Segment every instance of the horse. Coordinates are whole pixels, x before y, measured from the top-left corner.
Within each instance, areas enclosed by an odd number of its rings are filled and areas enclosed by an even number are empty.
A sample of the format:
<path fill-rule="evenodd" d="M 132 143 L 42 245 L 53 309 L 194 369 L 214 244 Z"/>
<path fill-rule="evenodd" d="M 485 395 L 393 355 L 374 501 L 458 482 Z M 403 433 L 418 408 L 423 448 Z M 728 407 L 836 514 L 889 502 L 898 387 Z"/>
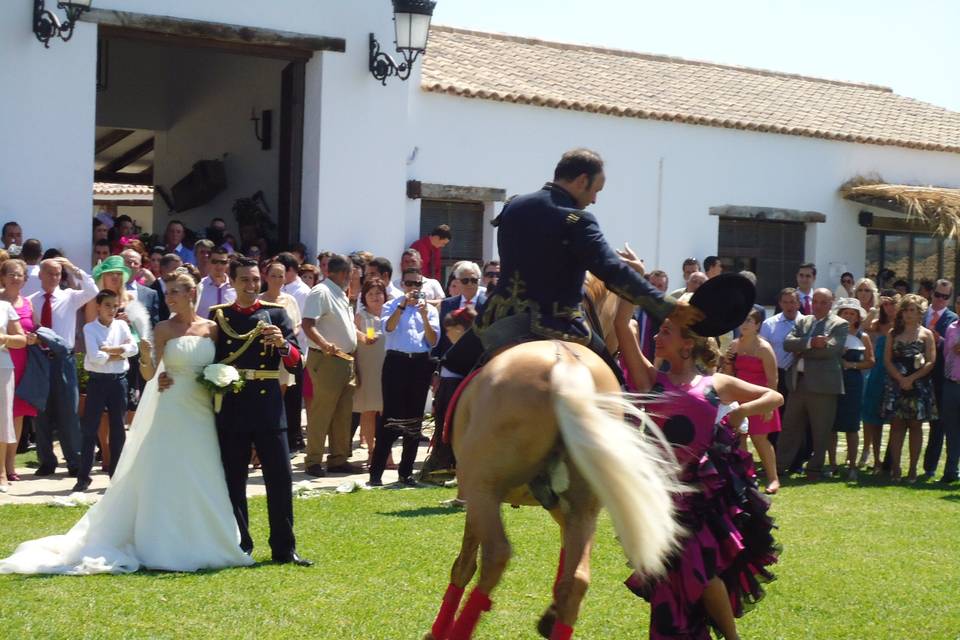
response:
<path fill-rule="evenodd" d="M 467 508 L 462 542 L 438 616 L 423 640 L 465 640 L 471 637 L 480 617 L 492 604 L 489 597 L 507 567 L 511 552 L 500 512 L 501 504 L 538 505 L 527 486 L 535 478 L 552 471 L 552 485 L 560 500 L 549 512 L 560 525 L 562 544 L 552 601 L 536 626 L 541 635 L 555 640 L 569 639 L 590 580 L 589 556 L 601 504 L 608 510 L 623 550 L 633 568 L 642 575 L 660 574 L 681 530 L 674 519 L 671 493 L 677 490 L 675 461 L 655 425 L 622 396 L 617 378 L 602 358 L 585 346 L 553 339 L 516 344 L 495 355 L 462 391 L 453 419 L 452 444 L 456 456 L 458 483 Z M 612 326 L 618 300 L 600 281 L 588 275 L 584 291 L 602 328 L 608 350 L 615 352 L 617 347 Z M 476 572 L 478 549 L 480 553 L 480 577 L 458 617 L 457 612 L 465 589 Z"/>

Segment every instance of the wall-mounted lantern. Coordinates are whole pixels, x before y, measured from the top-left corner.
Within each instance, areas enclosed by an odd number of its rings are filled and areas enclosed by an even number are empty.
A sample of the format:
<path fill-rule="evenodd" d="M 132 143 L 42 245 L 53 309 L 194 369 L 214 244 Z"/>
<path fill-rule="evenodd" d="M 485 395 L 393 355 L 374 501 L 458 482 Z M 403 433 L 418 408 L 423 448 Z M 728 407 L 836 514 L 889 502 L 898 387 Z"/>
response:
<path fill-rule="evenodd" d="M 65 11 L 65 20 L 61 21 L 52 11 L 46 9 L 45 0 L 34 0 L 33 30 L 37 38 L 48 49 L 51 38 L 58 37 L 66 42 L 71 38 L 77 21 L 84 12 L 90 9 L 92 0 L 65 0 L 57 2 L 57 7 Z"/>
<path fill-rule="evenodd" d="M 393 0 L 396 50 L 403 56 L 399 63 L 386 53 L 381 51 L 379 43 L 373 33 L 370 34 L 369 68 L 372 75 L 385 86 L 388 77 L 395 76 L 401 80 L 406 80 L 410 76 L 413 64 L 419 55 L 423 54 L 426 50 L 431 19 L 436 4 L 435 0 Z"/>

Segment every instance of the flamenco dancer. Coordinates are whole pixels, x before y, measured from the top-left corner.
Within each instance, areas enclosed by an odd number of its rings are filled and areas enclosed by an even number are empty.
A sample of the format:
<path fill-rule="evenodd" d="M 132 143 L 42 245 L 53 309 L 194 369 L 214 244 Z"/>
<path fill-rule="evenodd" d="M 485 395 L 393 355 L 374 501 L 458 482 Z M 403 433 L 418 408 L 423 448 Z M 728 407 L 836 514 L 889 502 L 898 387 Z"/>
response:
<path fill-rule="evenodd" d="M 733 316 L 745 317 L 753 304 L 753 285 L 737 274 L 725 274 L 709 281 L 691 298 L 691 304 L 704 312 L 705 319 L 686 330 L 666 319 L 655 337 L 655 355 L 669 363 L 669 372 L 658 371 L 644 356 L 628 324 L 635 308 L 621 299 L 615 325 L 627 371 L 638 392 L 654 396 L 645 407 L 668 439 L 682 468 L 680 478 L 692 491 L 675 495 L 678 518 L 688 533 L 668 565 L 667 574 L 659 579 L 641 579 L 635 574 L 626 581 L 628 588 L 651 603 L 650 639 L 665 639 L 710 640 L 709 625 L 727 640 L 739 640 L 735 620 L 764 595 L 761 583 L 774 579 L 767 567 L 776 562 L 779 550 L 772 536 L 773 523 L 767 514 L 769 500 L 759 492 L 751 456 L 738 447 L 736 429 L 750 416 L 768 414 L 783 403 L 780 393 L 724 374 L 701 375 L 701 369 L 712 370 L 720 355 L 705 338 L 721 334 Z M 718 422 L 718 408 L 735 402 L 739 405 Z"/>

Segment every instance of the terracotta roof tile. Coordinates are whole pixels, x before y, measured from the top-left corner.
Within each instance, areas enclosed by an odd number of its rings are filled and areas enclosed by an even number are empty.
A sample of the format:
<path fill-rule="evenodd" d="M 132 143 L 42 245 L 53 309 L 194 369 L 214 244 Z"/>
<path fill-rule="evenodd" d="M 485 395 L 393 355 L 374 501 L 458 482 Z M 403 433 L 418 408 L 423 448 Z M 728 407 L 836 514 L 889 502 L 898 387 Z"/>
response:
<path fill-rule="evenodd" d="M 960 153 L 960 113 L 895 94 L 887 87 L 806 77 L 798 75 L 602 48 L 567 44 L 438 26 L 433 26 L 422 70 L 422 88 L 429 92 L 621 116 L 884 145 Z"/>

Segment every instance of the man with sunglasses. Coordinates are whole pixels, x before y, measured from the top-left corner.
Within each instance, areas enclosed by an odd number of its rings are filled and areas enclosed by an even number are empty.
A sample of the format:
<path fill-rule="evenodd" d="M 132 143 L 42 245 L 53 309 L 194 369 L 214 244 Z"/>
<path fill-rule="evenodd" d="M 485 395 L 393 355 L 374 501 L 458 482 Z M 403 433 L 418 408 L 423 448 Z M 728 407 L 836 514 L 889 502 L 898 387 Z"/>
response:
<path fill-rule="evenodd" d="M 198 299 L 197 315 L 204 318 L 208 317 L 210 308 L 217 305 L 233 303 L 236 299 L 236 292 L 228 277 L 229 260 L 227 250 L 221 245 L 210 250 L 208 274 L 200 282 L 200 288 Z"/>
<path fill-rule="evenodd" d="M 500 260 L 491 260 L 486 263 L 483 268 L 483 281 L 482 283 L 484 291 L 491 290 L 497 286 L 500 278 Z"/>
<path fill-rule="evenodd" d="M 477 264 L 465 261 L 458 264 L 454 276 L 460 283 L 460 295 L 445 298 L 440 305 L 439 319 L 442 327 L 443 321 L 449 314 L 458 309 L 471 305 L 475 310 L 485 303 L 486 297 L 484 293 L 480 292 L 480 270 Z M 439 341 L 434 351 L 434 356 L 438 358 L 442 357 L 451 345 L 445 334 L 441 334 Z"/>
<path fill-rule="evenodd" d="M 938 404 L 938 415 L 943 415 L 944 371 L 944 338 L 947 328 L 958 319 L 958 315 L 949 309 L 948 303 L 953 293 L 952 283 L 944 278 L 936 281 L 930 305 L 923 318 L 923 325 L 934 333 L 937 351 L 935 365 L 931 375 L 933 383 L 935 399 Z M 928 440 L 923 459 L 924 475 L 926 479 L 932 478 L 938 466 L 944 442 L 944 434 L 941 420 L 931 420 Z"/>

